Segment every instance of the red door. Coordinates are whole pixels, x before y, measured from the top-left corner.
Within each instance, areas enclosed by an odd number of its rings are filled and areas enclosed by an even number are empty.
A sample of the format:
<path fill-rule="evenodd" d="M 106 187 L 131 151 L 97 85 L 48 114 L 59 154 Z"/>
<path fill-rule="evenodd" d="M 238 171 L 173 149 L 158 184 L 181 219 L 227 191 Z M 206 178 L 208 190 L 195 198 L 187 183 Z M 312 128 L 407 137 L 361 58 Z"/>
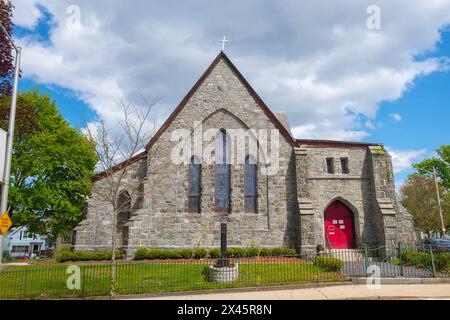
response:
<path fill-rule="evenodd" d="M 325 212 L 325 233 L 327 245 L 329 248 L 336 249 L 347 249 L 354 248 L 355 244 L 353 214 L 349 208 L 346 205 L 339 201 L 336 201 L 327 208 Z"/>

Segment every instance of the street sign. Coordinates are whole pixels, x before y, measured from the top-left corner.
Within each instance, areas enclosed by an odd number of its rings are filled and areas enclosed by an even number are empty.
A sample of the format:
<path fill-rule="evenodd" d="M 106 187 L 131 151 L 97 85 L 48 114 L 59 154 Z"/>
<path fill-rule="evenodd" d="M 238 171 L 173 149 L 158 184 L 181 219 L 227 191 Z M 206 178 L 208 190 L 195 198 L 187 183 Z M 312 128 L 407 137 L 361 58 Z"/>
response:
<path fill-rule="evenodd" d="M 3 182 L 4 174 L 4 170 L 6 154 L 6 146 L 7 136 L 7 132 L 1 129 L 0 130 L 0 182 Z"/>
<path fill-rule="evenodd" d="M 6 235 L 6 234 L 11 227 L 12 226 L 12 222 L 7 212 L 4 212 L 0 218 L 0 233 L 1 231 L 2 235 Z"/>

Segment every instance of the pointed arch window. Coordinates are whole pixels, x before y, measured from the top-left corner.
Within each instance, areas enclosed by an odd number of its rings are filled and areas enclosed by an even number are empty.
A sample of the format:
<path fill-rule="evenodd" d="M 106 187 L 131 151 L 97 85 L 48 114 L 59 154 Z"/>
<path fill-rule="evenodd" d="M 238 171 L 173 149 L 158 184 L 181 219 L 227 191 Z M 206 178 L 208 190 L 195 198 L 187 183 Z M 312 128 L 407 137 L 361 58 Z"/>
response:
<path fill-rule="evenodd" d="M 201 213 L 201 205 L 200 201 L 201 197 L 201 165 L 199 160 L 194 156 L 193 156 L 190 163 L 189 168 L 189 203 L 188 208 L 189 212 L 194 213 Z"/>
<path fill-rule="evenodd" d="M 230 174 L 229 153 L 230 155 L 229 139 L 227 134 L 225 130 L 221 130 L 216 137 L 215 168 L 215 208 L 217 212 L 228 213 L 230 212 L 230 197 L 231 191 L 230 184 L 231 186 L 230 180 L 231 172 Z"/>
<path fill-rule="evenodd" d="M 257 213 L 257 165 L 255 161 L 249 156 L 247 156 L 245 161 L 244 170 L 244 190 L 245 208 L 245 212 L 252 213 Z"/>
<path fill-rule="evenodd" d="M 119 195 L 117 203 L 118 213 L 118 222 L 123 224 L 127 222 L 129 220 L 131 212 L 131 197 L 127 190 L 123 190 Z"/>

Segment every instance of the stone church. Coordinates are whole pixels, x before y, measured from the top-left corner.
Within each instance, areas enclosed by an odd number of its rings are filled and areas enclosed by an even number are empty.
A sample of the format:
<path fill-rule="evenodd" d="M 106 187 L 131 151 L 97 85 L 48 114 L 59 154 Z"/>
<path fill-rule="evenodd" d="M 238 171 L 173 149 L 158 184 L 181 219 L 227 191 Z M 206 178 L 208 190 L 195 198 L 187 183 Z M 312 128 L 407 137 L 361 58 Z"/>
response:
<path fill-rule="evenodd" d="M 130 197 L 130 205 L 125 206 L 117 219 L 118 245 L 132 253 L 138 248 L 173 248 L 220 247 L 220 223 L 228 223 L 228 246 L 292 247 L 303 253 L 315 252 L 318 245 L 333 249 L 356 248 L 366 245 L 379 245 L 414 241 L 413 219 L 396 200 L 391 157 L 381 144 L 319 140 L 295 139 L 292 135 L 286 113 L 272 112 L 223 51 L 217 57 L 147 145 L 145 150 L 127 161 L 126 182 L 141 191 Z M 111 245 L 113 211 L 111 206 L 94 193 L 89 200 L 85 218 L 75 230 L 75 248 L 94 250 Z M 179 141 L 174 141 L 173 134 L 176 130 L 194 134 L 197 127 L 201 128 L 200 136 L 210 129 L 217 130 L 213 154 L 215 161 L 207 163 L 195 154 L 184 163 L 173 161 L 173 153 Z M 227 159 L 231 144 L 230 131 L 241 130 L 247 132 L 268 131 L 267 135 L 255 134 L 252 139 L 257 140 L 256 157 L 250 155 L 250 149 L 245 142 L 243 162 L 217 161 L 217 157 Z M 269 165 L 277 164 L 269 174 L 266 163 L 259 161 L 263 152 L 260 139 L 271 139 L 270 144 L 277 146 Z M 101 187 L 105 177 L 104 173 L 94 177 L 95 187 Z M 124 186 L 123 194 L 125 199 L 129 193 Z M 117 166 L 118 170 L 123 168 L 123 164 Z"/>

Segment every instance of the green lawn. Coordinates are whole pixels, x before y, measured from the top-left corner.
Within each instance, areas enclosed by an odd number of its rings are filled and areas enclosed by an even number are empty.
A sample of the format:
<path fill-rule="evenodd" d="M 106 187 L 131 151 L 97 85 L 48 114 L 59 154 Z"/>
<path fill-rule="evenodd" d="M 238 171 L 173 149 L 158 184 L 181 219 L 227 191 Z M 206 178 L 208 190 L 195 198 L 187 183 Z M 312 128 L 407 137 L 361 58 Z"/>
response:
<path fill-rule="evenodd" d="M 118 264 L 117 269 L 117 294 L 131 294 L 195 290 L 252 286 L 294 284 L 344 280 L 340 273 L 325 272 L 307 262 L 301 261 L 299 262 L 277 263 L 239 263 L 239 279 L 233 283 L 221 284 L 207 281 L 205 273 L 208 264 L 200 262 L 192 263 L 134 263 Z M 107 295 L 109 291 L 110 266 L 106 264 L 80 265 L 81 271 L 81 290 L 71 290 L 67 288 L 66 282 L 70 274 L 66 273 L 68 265 L 38 265 L 23 267 L 6 267 L 0 274 L 0 299 L 17 298 L 37 298 L 99 296 Z"/>

